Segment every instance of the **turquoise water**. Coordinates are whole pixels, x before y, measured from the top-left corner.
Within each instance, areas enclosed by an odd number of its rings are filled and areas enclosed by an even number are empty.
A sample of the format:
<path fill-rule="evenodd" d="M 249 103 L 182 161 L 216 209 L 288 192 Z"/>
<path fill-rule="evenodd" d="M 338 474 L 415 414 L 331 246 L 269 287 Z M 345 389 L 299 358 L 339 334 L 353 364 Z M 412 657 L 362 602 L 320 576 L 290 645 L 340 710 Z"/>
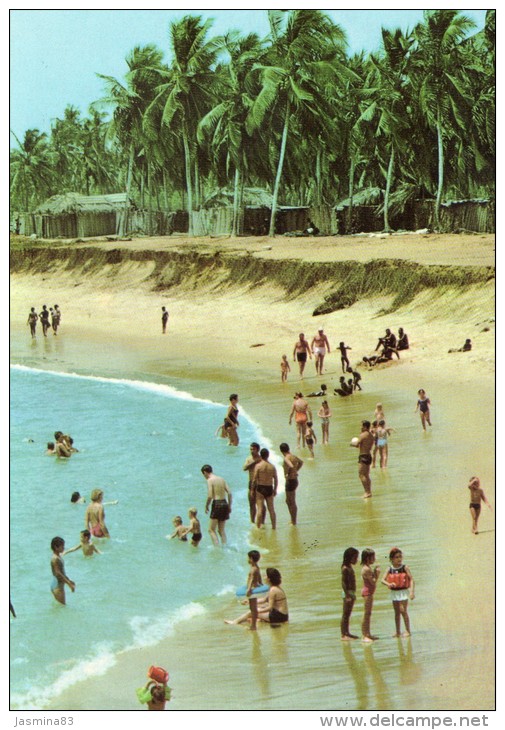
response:
<path fill-rule="evenodd" d="M 225 406 L 180 393 L 166 385 L 59 374 L 14 365 L 11 372 L 10 594 L 18 617 L 11 621 L 11 707 L 16 710 L 42 708 L 63 690 L 87 676 L 101 674 L 113 665 L 119 652 L 155 644 L 175 630 L 178 624 L 206 611 L 206 599 L 231 592 L 246 581 L 249 519 L 245 479 L 237 485 L 245 453 L 213 435 L 225 414 Z M 67 590 L 67 606 L 58 605 L 50 593 L 50 541 L 56 534 L 64 538 L 68 548 L 78 544 L 80 530 L 84 529 L 85 506 L 70 503 L 71 492 L 78 491 L 88 499 L 95 486 L 104 489 L 104 501 L 120 500 L 118 504 L 104 508 L 111 539 L 95 541 L 104 554 L 85 559 L 80 550 L 65 557 L 66 574 L 77 584 L 75 594 Z M 208 519 L 204 512 L 207 491 L 200 469 L 203 463 L 213 464 L 214 472 L 227 479 L 234 497 L 232 518 L 227 524 L 228 546 L 224 551 L 213 547 L 207 531 Z M 204 537 L 198 548 L 165 537 L 173 531 L 172 520 L 178 513 L 188 525 L 188 507 L 197 507 Z M 45 450 L 56 429 L 72 435 L 79 452 L 66 461 L 45 455 Z M 241 414 L 240 440 L 265 442 L 255 425 Z"/>

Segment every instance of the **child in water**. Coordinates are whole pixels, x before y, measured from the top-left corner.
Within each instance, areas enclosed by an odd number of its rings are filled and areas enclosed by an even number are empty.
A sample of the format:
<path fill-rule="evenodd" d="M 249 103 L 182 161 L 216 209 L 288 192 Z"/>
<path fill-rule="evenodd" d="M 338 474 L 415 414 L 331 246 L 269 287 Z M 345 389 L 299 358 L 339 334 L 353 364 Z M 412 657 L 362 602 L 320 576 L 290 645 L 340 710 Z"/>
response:
<path fill-rule="evenodd" d="M 407 609 L 408 607 L 408 600 L 414 600 L 415 596 L 414 589 L 414 581 L 409 568 L 403 564 L 403 560 L 402 551 L 396 547 L 390 551 L 389 556 L 391 565 L 381 582 L 390 589 L 392 597 L 393 606 L 395 615 L 395 622 L 396 632 L 392 637 L 408 637 L 411 635 L 410 630 L 410 622 Z M 405 632 L 401 635 L 401 620 L 402 616 L 405 627 Z"/>
<path fill-rule="evenodd" d="M 65 542 L 61 537 L 57 536 L 52 539 L 51 544 L 51 549 L 53 553 L 51 560 L 51 568 L 53 577 L 51 584 L 51 590 L 55 599 L 64 606 L 66 602 L 65 591 L 65 585 L 67 585 L 73 593 L 75 590 L 75 583 L 69 579 L 65 572 L 64 563 L 62 557 L 65 546 Z"/>
<path fill-rule="evenodd" d="M 329 442 L 329 427 L 330 419 L 332 415 L 331 409 L 329 407 L 327 400 L 323 400 L 320 408 L 317 415 L 321 418 L 322 440 L 323 445 L 328 444 Z"/>
<path fill-rule="evenodd" d="M 478 477 L 472 476 L 467 488 L 470 490 L 470 503 L 469 507 L 472 518 L 472 534 L 478 534 L 478 524 L 481 508 L 481 500 L 491 509 L 492 509 L 480 485 L 480 481 Z"/>
<path fill-rule="evenodd" d="M 370 628 L 371 616 L 373 605 L 373 597 L 380 574 L 380 567 L 378 564 L 374 566 L 375 558 L 375 552 L 371 549 L 364 549 L 361 554 L 361 563 L 362 567 L 361 574 L 364 584 L 361 595 L 365 599 L 364 604 L 364 614 L 362 624 L 362 641 L 365 643 L 371 643 L 379 637 L 371 636 Z"/>
<path fill-rule="evenodd" d="M 341 622 L 341 639 L 345 641 L 358 638 L 359 637 L 350 633 L 349 624 L 353 608 L 356 598 L 356 579 L 353 567 L 357 562 L 359 557 L 359 551 L 355 548 L 349 546 L 344 553 L 341 571 L 343 598 L 343 610 Z"/>
<path fill-rule="evenodd" d="M 83 555 L 87 557 L 91 557 L 95 553 L 102 554 L 100 550 L 91 542 L 91 534 L 88 530 L 84 530 L 80 532 L 81 538 L 80 537 L 81 542 L 76 546 L 65 551 L 64 551 L 63 555 L 66 555 L 72 552 L 82 549 Z"/>
<path fill-rule="evenodd" d="M 426 431 L 426 423 L 431 426 L 430 415 L 430 399 L 427 397 L 424 389 L 419 389 L 418 392 L 419 399 L 418 399 L 415 411 L 416 413 L 419 409 L 423 430 Z"/>
<path fill-rule="evenodd" d="M 182 541 L 187 541 L 186 533 L 188 532 L 187 528 L 183 525 L 181 516 L 175 516 L 172 522 L 176 530 L 169 536 L 169 540 L 170 539 L 176 538 Z"/>
<path fill-rule="evenodd" d="M 191 544 L 194 546 L 198 546 L 198 544 L 202 538 L 201 526 L 199 521 L 197 517 L 197 509 L 193 507 L 189 509 L 188 514 L 190 520 L 190 524 L 188 528 L 185 528 L 184 537 L 191 532 Z"/>
<path fill-rule="evenodd" d="M 380 459 L 380 467 L 383 468 L 387 467 L 388 455 L 388 436 L 395 430 L 392 428 L 387 428 L 384 419 L 381 419 L 378 424 L 375 431 L 376 441 L 376 447 L 379 453 Z M 374 450 L 374 467 L 375 465 L 375 448 Z"/>
<path fill-rule="evenodd" d="M 280 364 L 281 372 L 281 382 L 286 382 L 287 380 L 287 376 L 290 371 L 290 367 L 289 363 L 287 359 L 287 355 L 283 354 L 285 355 L 282 355 L 282 359 Z"/>
<path fill-rule="evenodd" d="M 313 429 L 313 425 L 312 421 L 307 421 L 306 425 L 305 434 L 305 441 L 308 448 L 311 456 L 308 458 L 314 459 L 314 443 L 317 443 L 317 438 Z"/>

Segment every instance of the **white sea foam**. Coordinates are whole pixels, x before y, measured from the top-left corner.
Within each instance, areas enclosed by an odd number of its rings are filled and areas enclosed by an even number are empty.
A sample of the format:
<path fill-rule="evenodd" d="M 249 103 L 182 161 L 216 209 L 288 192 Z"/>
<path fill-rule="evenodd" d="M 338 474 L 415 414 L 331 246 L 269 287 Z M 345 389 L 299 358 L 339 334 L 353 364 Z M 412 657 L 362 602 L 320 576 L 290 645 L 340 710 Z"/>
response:
<path fill-rule="evenodd" d="M 161 615 L 156 619 L 140 616 L 133 616 L 129 623 L 133 634 L 133 646 L 127 647 L 124 651 L 146 647 L 155 645 L 165 638 L 173 633 L 175 626 L 179 623 L 193 618 L 207 612 L 202 604 L 195 602 L 191 602 L 165 615 Z"/>

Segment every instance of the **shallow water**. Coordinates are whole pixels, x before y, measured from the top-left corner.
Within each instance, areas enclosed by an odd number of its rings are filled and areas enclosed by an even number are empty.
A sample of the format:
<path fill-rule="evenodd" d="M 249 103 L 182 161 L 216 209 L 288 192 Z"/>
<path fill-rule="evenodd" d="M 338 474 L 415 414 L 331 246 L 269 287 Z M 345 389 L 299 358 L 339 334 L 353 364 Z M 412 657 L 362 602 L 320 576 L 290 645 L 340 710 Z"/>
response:
<path fill-rule="evenodd" d="M 249 548 L 244 530 L 249 518 L 244 493 L 236 493 L 228 529 L 229 549 L 215 553 L 207 531 L 208 518 L 204 512 L 207 491 L 199 466 L 207 462 L 233 486 L 234 471 L 242 466 L 242 454 L 212 435 L 224 416 L 225 407 L 155 384 L 56 374 L 19 367 L 11 369 L 11 597 L 18 616 L 11 624 L 11 687 L 13 708 L 40 707 L 83 676 L 101 672 L 113 663 L 118 652 L 155 643 L 168 634 L 177 623 L 206 611 L 205 602 L 211 596 L 230 592 L 243 583 L 247 570 L 243 556 Z M 67 589 L 67 607 L 58 606 L 50 592 L 50 540 L 57 535 L 64 537 L 67 548 L 78 544 L 86 506 L 69 502 L 72 491 L 78 491 L 89 500 L 90 491 L 98 485 L 105 491 L 105 501 L 119 499 L 119 504 L 105 508 L 111 539 L 94 540 L 103 554 L 85 559 L 80 550 L 65 557 L 66 572 L 77 585 L 74 595 Z M 172 519 L 178 513 L 188 525 L 188 507 L 197 506 L 204 536 L 199 548 L 165 537 L 173 532 Z M 67 460 L 45 455 L 45 447 L 56 429 L 72 434 L 79 452 Z M 247 442 L 260 436 L 255 426 L 242 416 L 240 432 Z"/>

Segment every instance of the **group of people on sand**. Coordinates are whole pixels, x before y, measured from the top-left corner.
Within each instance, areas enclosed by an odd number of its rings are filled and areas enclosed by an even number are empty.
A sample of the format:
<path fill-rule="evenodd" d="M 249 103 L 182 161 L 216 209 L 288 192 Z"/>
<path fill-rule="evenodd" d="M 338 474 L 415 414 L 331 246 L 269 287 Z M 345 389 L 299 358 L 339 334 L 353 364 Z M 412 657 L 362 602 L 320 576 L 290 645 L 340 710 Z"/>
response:
<path fill-rule="evenodd" d="M 36 313 L 35 307 L 31 307 L 29 314 L 28 313 L 27 325 L 29 325 L 32 338 L 36 338 L 36 332 L 37 322 L 40 320 L 43 336 L 47 338 L 47 332 L 51 327 L 53 331 L 53 335 L 57 335 L 57 331 L 61 321 L 61 311 L 58 305 L 56 304 L 48 310 L 46 305 L 44 304 L 39 314 Z"/>
<path fill-rule="evenodd" d="M 394 611 L 395 629 L 394 638 L 410 637 L 411 633 L 408 611 L 408 601 L 415 599 L 415 583 L 409 567 L 403 563 L 403 554 L 399 548 L 395 547 L 389 551 L 390 566 L 380 581 L 390 591 Z M 361 629 L 362 641 L 366 643 L 371 643 L 380 637 L 371 634 L 371 618 L 373 606 L 374 596 L 381 573 L 380 567 L 376 560 L 375 551 L 369 547 L 361 551 L 361 576 L 363 584 L 361 595 L 364 599 L 363 614 Z M 341 569 L 341 579 L 343 603 L 343 608 L 341 622 L 341 640 L 346 641 L 360 638 L 350 632 L 350 621 L 357 595 L 356 578 L 353 566 L 357 563 L 360 556 L 358 549 L 350 547 L 344 551 Z M 401 625 L 403 619 L 405 631 L 401 633 Z"/>
<path fill-rule="evenodd" d="M 102 554 L 96 545 L 92 542 L 92 538 L 110 538 L 109 531 L 105 523 L 105 515 L 104 506 L 108 504 L 118 504 L 117 500 L 103 503 L 104 491 L 98 488 L 91 492 L 90 502 L 86 509 L 84 519 L 85 529 L 80 532 L 80 542 L 75 546 L 65 550 L 65 540 L 59 536 L 54 537 L 51 542 L 52 555 L 51 560 L 51 569 L 52 573 L 51 590 L 55 599 L 62 604 L 66 604 L 65 586 L 69 587 L 71 591 L 75 592 L 75 583 L 66 575 L 63 557 L 68 554 L 79 551 L 86 557 L 90 557 L 95 554 Z M 78 492 L 74 492 L 71 497 L 71 504 L 83 504 L 86 500 Z"/>
<path fill-rule="evenodd" d="M 371 368 L 381 363 L 390 362 L 393 358 L 393 354 L 400 360 L 400 351 L 408 350 L 410 347 L 408 335 L 404 331 L 401 326 L 398 331 L 398 337 L 387 328 L 384 336 L 379 337 L 374 353 L 380 350 L 379 355 L 365 356 L 362 359 L 370 369 Z"/>

